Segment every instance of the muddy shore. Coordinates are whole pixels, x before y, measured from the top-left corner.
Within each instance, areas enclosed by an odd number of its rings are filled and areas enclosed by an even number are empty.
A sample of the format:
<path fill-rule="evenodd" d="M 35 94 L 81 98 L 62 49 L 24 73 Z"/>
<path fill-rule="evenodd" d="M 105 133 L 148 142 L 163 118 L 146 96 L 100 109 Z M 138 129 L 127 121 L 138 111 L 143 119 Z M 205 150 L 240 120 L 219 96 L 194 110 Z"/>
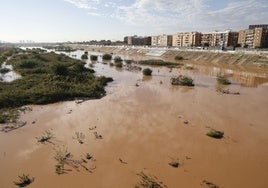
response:
<path fill-rule="evenodd" d="M 26 173 L 36 178 L 30 187 L 85 187 L 107 188 L 114 187 L 123 188 L 134 187 L 140 179 L 137 173 L 142 172 L 154 176 L 170 188 L 183 187 L 208 187 L 202 183 L 204 180 L 212 182 L 220 187 L 231 188 L 266 188 L 268 184 L 267 174 L 268 168 L 268 121 L 267 76 L 268 72 L 264 69 L 232 66 L 230 67 L 201 64 L 194 64 L 195 70 L 171 69 L 164 67 L 152 67 L 154 74 L 150 77 L 145 77 L 139 72 L 132 72 L 112 67 L 107 64 L 94 63 L 94 68 L 98 74 L 113 77 L 115 81 L 106 87 L 107 95 L 100 100 L 90 100 L 78 104 L 73 101 L 63 102 L 47 105 L 31 106 L 32 110 L 21 116 L 21 121 L 27 121 L 27 125 L 17 130 L 6 133 L 0 132 L 0 187 L 15 187 L 13 183 L 20 174 Z M 95 159 L 83 164 L 92 169 L 91 173 L 80 167 L 76 169 L 69 166 L 66 174 L 59 175 L 55 174 L 55 153 L 60 148 L 67 148 L 75 160 L 80 160 L 89 152 Z M 241 95 L 229 95 L 216 92 L 218 85 L 216 79 L 217 71 L 229 72 L 232 71 L 230 78 L 233 84 L 223 87 L 234 91 L 239 91 Z M 171 86 L 170 77 L 180 74 L 189 75 L 195 79 L 195 87 Z M 38 143 L 36 137 L 40 137 L 45 130 L 51 130 L 54 136 L 50 143 Z M 224 132 L 224 139 L 214 139 L 205 134 L 213 128 Z M 124 54 L 113 50 L 114 54 L 126 55 L 124 58 L 148 58 L 143 55 L 131 54 Z M 76 131 L 85 134 L 84 143 L 80 144 L 75 137 Z M 174 168 L 168 164 L 176 159 L 180 164 L 179 168 Z M 102 135 L 103 139 L 97 139 L 94 132 Z M 109 50 L 100 50 L 101 53 Z"/>

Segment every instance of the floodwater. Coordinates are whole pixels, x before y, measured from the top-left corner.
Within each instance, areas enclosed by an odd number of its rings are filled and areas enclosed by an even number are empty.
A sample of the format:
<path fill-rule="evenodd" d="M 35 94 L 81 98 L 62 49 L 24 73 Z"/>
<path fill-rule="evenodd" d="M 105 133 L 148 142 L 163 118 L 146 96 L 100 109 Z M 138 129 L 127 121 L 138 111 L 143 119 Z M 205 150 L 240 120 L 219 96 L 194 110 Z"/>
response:
<path fill-rule="evenodd" d="M 268 72 L 256 70 L 252 71 L 245 67 L 240 68 L 232 67 L 227 68 L 214 65 L 208 66 L 192 64 L 193 70 L 179 68 L 153 67 L 153 73 L 151 77 L 144 77 L 141 72 L 129 71 L 98 62 L 92 62 L 97 75 L 112 76 L 115 80 L 106 87 L 107 95 L 100 100 L 91 100 L 78 104 L 73 101 L 62 102 L 49 105 L 31 106 L 32 110 L 22 115 L 21 120 L 27 122 L 26 126 L 8 133 L 0 133 L 0 187 L 14 187 L 13 181 L 17 181 L 17 175 L 28 174 L 36 179 L 30 187 L 46 188 L 50 187 L 109 188 L 113 187 L 120 188 L 134 187 L 141 179 L 136 173 L 143 172 L 148 175 L 154 176 L 168 187 L 173 188 L 182 187 L 186 188 L 207 187 L 201 183 L 206 180 L 224 188 L 268 188 L 268 107 Z M 93 155 L 94 160 L 90 160 L 83 164 L 88 168 L 92 170 L 91 174 L 80 166 L 78 169 L 68 166 L 66 174 L 58 175 L 54 172 L 57 162 L 54 157 L 57 150 L 64 148 L 71 152 L 74 160 L 81 160 L 87 152 Z M 172 86 L 169 81 L 171 77 L 179 74 L 188 75 L 194 79 L 195 87 Z M 37 142 L 36 137 L 40 137 L 45 130 L 51 130 L 55 137 L 51 143 L 42 144 Z M 216 77 L 219 73 L 227 75 L 233 84 L 228 86 L 221 86 L 217 84 Z M 211 129 L 224 131 L 224 139 L 212 139 L 205 134 Z M 238 95 L 220 94 L 215 90 L 222 88 L 241 93 Z M 75 138 L 75 132 L 81 132 L 85 137 L 82 145 Z M 179 168 L 174 168 L 167 164 L 176 159 L 180 164 Z M 78 51 L 67 54 L 80 59 L 83 52 Z M 94 135 L 95 130 L 104 139 L 96 139 Z M 96 52 L 88 52 L 97 55 L 101 55 Z M 92 63 L 88 59 L 87 66 Z M 129 60 L 134 57 L 124 57 Z"/>
<path fill-rule="evenodd" d="M 5 73 L 0 73 L 0 81 L 5 82 L 11 82 L 17 79 L 21 78 L 21 75 L 20 75 L 13 71 L 13 69 L 12 65 L 7 65 L 5 61 L 1 66 L 1 70 L 2 69 L 6 68 L 10 70 L 9 72 Z"/>

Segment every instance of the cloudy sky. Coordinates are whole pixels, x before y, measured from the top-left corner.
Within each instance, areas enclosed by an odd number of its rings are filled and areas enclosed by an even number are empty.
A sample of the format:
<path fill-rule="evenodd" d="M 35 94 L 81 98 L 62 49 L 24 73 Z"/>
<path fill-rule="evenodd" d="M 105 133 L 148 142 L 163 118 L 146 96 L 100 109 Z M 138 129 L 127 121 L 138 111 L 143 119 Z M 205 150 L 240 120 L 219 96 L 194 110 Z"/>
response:
<path fill-rule="evenodd" d="M 113 40 L 122 40 L 125 35 L 141 35 L 172 34 L 177 32 L 194 31 L 208 32 L 208 31 L 229 29 L 236 30 L 247 28 L 249 24 L 268 24 L 268 0 L 112 0 L 11 0 L 0 0 L 0 16 L 1 20 L 0 31 L 0 40 L 4 41 L 17 42 L 20 40 L 33 40 L 37 42 L 76 41 L 108 39 Z"/>

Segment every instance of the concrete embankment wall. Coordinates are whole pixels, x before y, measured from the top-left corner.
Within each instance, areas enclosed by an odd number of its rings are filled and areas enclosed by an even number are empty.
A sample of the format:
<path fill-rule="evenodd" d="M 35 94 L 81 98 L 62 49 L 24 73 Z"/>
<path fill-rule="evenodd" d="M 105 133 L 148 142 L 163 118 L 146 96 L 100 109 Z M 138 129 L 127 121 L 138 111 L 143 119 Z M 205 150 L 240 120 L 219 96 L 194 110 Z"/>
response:
<path fill-rule="evenodd" d="M 184 51 L 175 51 L 169 50 L 161 57 L 165 58 L 170 57 L 174 57 L 177 55 L 179 55 L 186 59 L 194 61 L 211 63 L 224 64 L 244 65 L 248 65 L 264 67 L 268 67 L 268 57 L 264 55 L 247 54 L 237 53 L 226 53 L 216 52 L 212 52 Z"/>
<path fill-rule="evenodd" d="M 98 51 L 104 53 L 111 53 L 120 55 L 137 56 L 151 54 L 151 52 L 155 52 L 160 51 L 165 51 L 157 57 L 170 60 L 174 60 L 175 56 L 179 55 L 188 60 L 193 61 L 204 63 L 229 64 L 236 65 L 245 65 L 261 67 L 268 67 L 268 53 L 258 54 L 246 54 L 242 52 L 231 52 L 233 53 L 218 51 L 205 51 L 207 50 L 202 51 L 180 50 L 155 48 L 131 47 L 122 47 L 116 46 L 118 47 L 104 46 L 90 46 L 76 45 L 72 45 L 73 48 L 80 49 L 82 48 L 86 50 L 91 50 Z M 154 58 L 158 56 L 150 56 Z"/>

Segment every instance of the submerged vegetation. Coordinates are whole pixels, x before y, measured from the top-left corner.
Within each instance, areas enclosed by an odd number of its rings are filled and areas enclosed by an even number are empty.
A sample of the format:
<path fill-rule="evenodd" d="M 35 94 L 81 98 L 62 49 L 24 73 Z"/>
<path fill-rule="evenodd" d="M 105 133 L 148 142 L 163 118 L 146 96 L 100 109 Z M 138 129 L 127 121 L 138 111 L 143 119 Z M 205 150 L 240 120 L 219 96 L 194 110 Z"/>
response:
<path fill-rule="evenodd" d="M 151 76 L 149 75 L 151 75 L 153 71 L 149 68 L 144 68 L 146 69 L 143 69 L 142 73 L 143 71 L 143 75 Z"/>
<path fill-rule="evenodd" d="M 228 79 L 222 76 L 217 76 L 217 82 L 220 84 L 226 85 L 230 85 L 231 83 Z"/>
<path fill-rule="evenodd" d="M 116 56 L 114 59 L 114 63 L 115 67 L 122 68 L 123 66 L 123 62 L 121 61 L 123 61 L 121 57 L 120 56 Z"/>
<path fill-rule="evenodd" d="M 115 63 L 120 62 L 122 62 L 123 61 L 121 57 L 120 56 L 116 56 L 114 59 L 114 61 Z"/>
<path fill-rule="evenodd" d="M 168 187 L 161 182 L 158 182 L 157 178 L 150 176 L 147 175 L 143 172 L 139 172 L 141 173 L 136 174 L 141 177 L 141 181 L 135 185 L 135 188 L 161 188 Z"/>
<path fill-rule="evenodd" d="M 69 46 L 59 45 L 57 46 L 44 46 L 42 47 L 48 49 L 52 50 L 66 52 L 71 52 L 76 50 L 72 48 Z"/>
<path fill-rule="evenodd" d="M 123 63 L 120 61 L 118 62 L 116 62 L 114 63 L 115 67 L 122 68 L 123 67 Z"/>
<path fill-rule="evenodd" d="M 180 75 L 177 77 L 172 77 L 170 81 L 172 85 L 176 85 L 189 86 L 194 86 L 193 80 L 192 78 L 187 76 Z"/>
<path fill-rule="evenodd" d="M 18 107 L 29 104 L 45 104 L 67 100 L 73 100 L 76 98 L 99 98 L 105 95 L 104 86 L 113 78 L 97 77 L 93 74 L 95 70 L 84 68 L 85 63 L 79 60 L 73 59 L 63 54 L 46 53 L 33 50 L 31 51 L 27 51 L 27 54 L 13 55 L 6 63 L 12 65 L 14 70 L 22 76 L 22 78 L 8 83 L 0 82 L 0 110 Z"/>
<path fill-rule="evenodd" d="M 176 65 L 174 66 L 178 65 L 176 66 L 184 65 L 180 63 L 168 62 L 161 60 L 156 60 L 152 59 L 154 60 L 143 60 L 138 62 L 139 64 L 144 65 L 148 65 L 163 66 L 164 66 Z"/>
<path fill-rule="evenodd" d="M 111 60 L 112 59 L 112 55 L 110 54 L 104 54 L 102 57 L 103 60 Z"/>
<path fill-rule="evenodd" d="M 88 57 L 87 53 L 84 53 L 81 57 L 81 59 L 85 60 L 89 58 Z"/>
<path fill-rule="evenodd" d="M 54 136 L 50 130 L 46 130 L 41 137 L 37 137 L 37 141 L 41 143 L 50 142 L 51 139 L 55 137 Z"/>
<path fill-rule="evenodd" d="M 129 65 L 134 61 L 132 60 L 128 60 L 130 59 L 126 60 L 125 59 L 125 63 L 128 65 Z"/>
<path fill-rule="evenodd" d="M 98 60 L 98 56 L 94 55 L 90 55 L 90 60 L 93 61 L 97 61 Z"/>
<path fill-rule="evenodd" d="M 219 139 L 223 138 L 224 132 L 220 131 L 218 131 L 213 129 L 209 131 L 206 135 L 213 138 Z"/>
<path fill-rule="evenodd" d="M 22 107 L 18 108 L 6 108 L 0 109 L 0 124 L 7 123 L 16 123 L 21 113 L 26 113 L 24 112 L 29 111 L 33 110 L 29 107 Z"/>
<path fill-rule="evenodd" d="M 22 174 L 24 175 L 19 176 L 21 175 L 18 176 L 19 180 L 20 181 L 14 181 L 14 184 L 18 186 L 19 187 L 25 187 L 31 184 L 34 180 L 34 178 L 30 178 L 29 175 Z"/>

